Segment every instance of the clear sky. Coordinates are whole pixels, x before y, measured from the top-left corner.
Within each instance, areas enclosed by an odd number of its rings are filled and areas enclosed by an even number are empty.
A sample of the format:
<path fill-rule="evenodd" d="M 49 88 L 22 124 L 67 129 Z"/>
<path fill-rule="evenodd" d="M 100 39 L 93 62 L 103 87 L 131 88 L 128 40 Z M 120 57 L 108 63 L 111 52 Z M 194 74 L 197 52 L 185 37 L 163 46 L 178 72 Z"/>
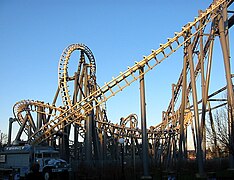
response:
<path fill-rule="evenodd" d="M 0 58 L 1 66 L 0 75 L 1 79 L 0 98 L 0 129 L 7 134 L 8 126 L 8 119 L 13 116 L 12 109 L 13 105 L 18 101 L 26 99 L 39 100 L 51 103 L 58 85 L 58 64 L 60 56 L 64 48 L 73 43 L 84 43 L 91 49 L 96 59 L 97 69 L 97 82 L 101 86 L 106 82 L 110 81 L 113 76 L 116 77 L 120 71 L 124 71 L 136 61 L 140 61 L 144 55 L 150 54 L 152 49 L 157 49 L 160 43 L 165 43 L 168 37 L 173 37 L 175 31 L 180 31 L 182 26 L 193 20 L 198 14 L 199 9 L 205 10 L 210 4 L 212 0 L 179 0 L 175 1 L 169 0 L 158 1 L 152 0 L 139 1 L 135 0 L 124 0 L 112 1 L 102 0 L 98 1 L 64 0 L 16 0 L 0 0 Z M 183 55 L 178 52 L 151 72 L 146 75 L 147 126 L 158 124 L 161 120 L 161 112 L 167 108 L 171 94 L 171 84 L 176 82 L 181 71 Z M 139 83 L 136 81 L 133 85 L 109 100 L 107 103 L 107 109 L 109 120 L 117 123 L 121 117 L 125 117 L 131 113 L 135 113 L 140 117 L 139 96 Z"/>

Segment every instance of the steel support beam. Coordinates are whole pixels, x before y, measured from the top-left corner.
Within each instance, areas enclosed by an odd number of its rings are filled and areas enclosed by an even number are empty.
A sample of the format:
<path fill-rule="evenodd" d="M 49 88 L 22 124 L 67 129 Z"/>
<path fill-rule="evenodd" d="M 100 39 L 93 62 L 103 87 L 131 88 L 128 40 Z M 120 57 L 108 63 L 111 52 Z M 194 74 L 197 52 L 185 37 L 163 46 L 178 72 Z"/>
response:
<path fill-rule="evenodd" d="M 39 129 L 42 127 L 42 112 L 41 114 L 42 110 L 42 107 L 36 107 L 38 108 L 37 111 L 38 111 L 37 114 L 37 124 L 36 128 Z"/>
<path fill-rule="evenodd" d="M 199 117 L 199 112 L 198 107 L 196 82 L 194 70 L 193 54 L 192 51 L 191 42 L 188 46 L 188 54 L 190 70 L 190 74 L 192 91 L 192 96 L 194 109 L 195 127 L 197 147 L 196 157 L 198 164 L 198 170 L 199 176 L 203 177 L 204 175 L 203 155 L 203 154 L 201 146 L 201 135 Z"/>
<path fill-rule="evenodd" d="M 228 34 L 227 23 L 224 23 L 228 20 L 226 19 L 222 18 L 227 16 L 223 15 L 219 15 L 218 24 L 219 30 L 219 34 L 220 42 L 223 54 L 223 58 L 224 62 L 226 79 L 227 83 L 227 94 L 228 106 L 229 124 L 230 133 L 229 135 L 230 139 L 230 143 L 231 147 L 233 147 L 234 141 L 234 123 L 233 119 L 234 113 L 234 109 L 233 84 L 232 82 L 230 62 L 229 47 Z M 230 160 L 230 166 L 234 167 L 233 160 L 233 156 Z"/>
<path fill-rule="evenodd" d="M 8 136 L 8 141 L 7 145 L 10 146 L 11 145 L 11 141 L 12 129 L 12 125 L 15 120 L 14 118 L 9 118 L 9 123 Z"/>
<path fill-rule="evenodd" d="M 55 94 L 52 104 L 52 106 L 55 106 L 58 96 L 58 95 L 60 91 L 60 87 L 58 85 L 58 87 Z M 43 120 L 45 121 L 44 123 L 45 125 L 48 121 L 49 123 L 49 121 L 51 117 L 50 113 L 51 115 L 53 111 L 53 109 L 50 109 L 49 112 L 49 114 L 46 119 Z"/>
<path fill-rule="evenodd" d="M 88 164 L 91 163 L 92 157 L 92 125 L 93 115 L 90 111 L 90 113 L 87 118 L 86 121 L 86 128 L 85 143 L 85 149 L 86 147 L 85 152 L 86 150 L 85 154 L 85 158 Z"/>
<path fill-rule="evenodd" d="M 24 129 L 26 126 L 28 119 L 28 114 L 26 114 L 21 125 L 19 130 L 17 134 L 15 139 L 16 141 L 20 141 L 20 138 L 22 134 Z M 31 128 L 30 125 L 29 128 Z"/>
<path fill-rule="evenodd" d="M 184 132 L 184 113 L 186 106 L 187 98 L 187 90 L 186 92 L 187 86 L 187 64 L 186 47 L 184 50 L 185 52 L 183 64 L 183 68 L 182 77 L 183 77 L 182 82 L 182 97 L 180 109 L 180 115 L 179 120 L 180 128 L 179 145 L 179 170 L 182 166 L 184 157 L 184 152 L 183 145 L 185 141 Z"/>
<path fill-rule="evenodd" d="M 145 89 L 144 72 L 144 67 L 142 67 L 139 69 L 140 79 L 140 97 L 141 115 L 141 121 L 142 139 L 142 150 L 143 168 L 143 174 L 142 179 L 148 179 L 149 177 L 149 162 L 148 145 L 147 133 L 146 116 L 146 108 L 145 93 Z"/>

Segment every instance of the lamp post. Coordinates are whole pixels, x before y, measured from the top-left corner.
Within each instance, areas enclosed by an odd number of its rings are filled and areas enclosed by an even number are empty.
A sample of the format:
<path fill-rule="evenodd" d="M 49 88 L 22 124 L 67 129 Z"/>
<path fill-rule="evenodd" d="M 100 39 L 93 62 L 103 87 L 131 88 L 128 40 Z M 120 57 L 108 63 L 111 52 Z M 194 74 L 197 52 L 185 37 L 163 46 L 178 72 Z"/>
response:
<path fill-rule="evenodd" d="M 120 138 L 119 141 L 119 142 L 121 146 L 121 167 L 122 179 L 125 180 L 124 169 L 124 138 Z"/>

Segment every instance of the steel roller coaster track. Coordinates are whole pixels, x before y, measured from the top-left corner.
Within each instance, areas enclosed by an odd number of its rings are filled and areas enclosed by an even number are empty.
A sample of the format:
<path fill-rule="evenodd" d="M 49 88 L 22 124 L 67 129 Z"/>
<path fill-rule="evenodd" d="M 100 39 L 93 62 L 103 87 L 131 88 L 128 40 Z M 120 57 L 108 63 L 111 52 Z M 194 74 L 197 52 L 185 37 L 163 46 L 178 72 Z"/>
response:
<path fill-rule="evenodd" d="M 205 11 L 200 14 L 194 21 L 187 24 L 183 27 L 181 32 L 175 33 L 175 36 L 173 38 L 169 38 L 167 43 L 163 44 L 156 50 L 152 50 L 152 53 L 149 55 L 144 57 L 140 62 L 136 62 L 133 66 L 128 68 L 125 72 L 121 72 L 120 75 L 114 78 L 99 89 L 91 94 L 83 100 L 77 103 L 58 116 L 55 116 L 53 120 L 51 120 L 33 134 L 29 140 L 33 143 L 39 143 L 47 139 L 53 135 L 55 131 L 59 131 L 62 127 L 61 125 L 66 121 L 68 125 L 79 120 L 83 116 L 89 112 L 94 108 L 89 102 L 95 102 L 95 106 L 99 105 L 106 101 L 125 88 L 140 78 L 140 75 L 136 75 L 136 73 L 141 67 L 145 67 L 145 74 L 151 70 L 159 64 L 164 60 L 174 53 L 182 46 L 187 42 L 197 35 L 200 31 L 218 15 L 217 10 L 219 10 L 220 6 L 225 3 L 231 1 L 221 0 L 214 3 Z M 66 57 L 69 57 L 73 50 L 68 49 Z M 184 36 L 188 32 L 192 32 L 185 40 Z M 204 24 L 199 27 L 198 23 L 202 21 Z M 66 59 L 63 67 L 66 69 Z M 97 99 L 101 96 L 103 97 L 101 101 Z M 65 72 L 63 78 L 66 82 Z M 68 98 L 67 91 L 65 90 L 66 97 Z M 66 89 L 66 83 L 64 83 L 65 87 Z"/>
<path fill-rule="evenodd" d="M 162 122 L 155 126 L 151 126 L 148 130 L 148 139 L 166 139 L 167 135 L 163 132 L 172 132 L 183 137 L 184 129 L 195 122 L 195 127 L 197 138 L 195 143 L 198 148 L 203 135 L 199 128 L 199 123 L 203 127 L 203 123 L 206 110 L 207 100 L 219 92 L 219 90 L 215 93 L 209 96 L 208 93 L 210 70 L 214 39 L 218 34 L 222 40 L 222 33 L 233 25 L 233 15 L 229 20 L 228 27 L 223 27 L 222 22 L 225 21 L 225 14 L 227 9 L 233 2 L 233 0 L 216 0 L 204 11 L 200 11 L 199 16 L 184 26 L 180 32 L 176 32 L 173 38 L 168 38 L 166 43 L 160 45 L 158 49 L 154 50 L 147 56 L 143 56 L 142 60 L 137 62 L 126 70 L 101 87 L 96 84 L 96 66 L 95 59 L 90 49 L 85 44 L 73 44 L 67 47 L 63 52 L 59 61 L 58 74 L 59 85 L 58 90 L 61 94 L 64 107 L 55 107 L 54 102 L 50 105 L 43 102 L 37 101 L 27 100 L 16 103 L 13 109 L 16 118 L 22 127 L 25 123 L 25 119 L 21 113 L 31 114 L 27 112 L 36 112 L 43 117 L 43 124 L 36 126 L 31 119 L 30 123 L 33 130 L 31 133 L 29 126 L 25 127 L 24 131 L 29 135 L 28 143 L 33 144 L 39 144 L 50 139 L 59 132 L 63 132 L 65 128 L 75 124 L 82 129 L 84 134 L 88 125 L 85 125 L 86 117 L 95 109 L 99 108 L 102 112 L 106 111 L 101 106 L 108 100 L 142 77 L 170 56 L 176 52 L 179 48 L 184 47 L 184 63 L 183 68 L 176 85 L 173 86 L 173 94 L 167 110 L 162 118 Z M 105 116 L 104 119 L 95 119 L 97 129 L 106 133 L 129 137 L 141 138 L 142 131 L 137 126 L 138 121 L 136 115 L 131 115 L 121 121 L 120 125 L 109 122 Z M 77 77 L 81 75 L 82 67 L 84 64 L 85 55 L 89 61 L 88 83 L 89 85 L 87 94 L 82 88 L 84 81 L 77 82 L 81 95 L 80 101 L 73 100 L 69 91 L 69 81 L 78 81 Z M 198 102 L 196 95 L 196 87 L 195 82 L 199 73 L 202 76 L 204 96 L 199 103 L 203 102 L 202 118 L 201 122 L 197 121 L 199 113 L 195 102 Z M 76 50 L 81 51 L 80 60 L 76 76 L 69 76 L 68 70 L 69 68 L 69 61 L 72 54 Z M 227 87 L 229 94 L 228 104 L 233 110 L 233 92 L 230 92 L 230 83 L 227 76 Z M 184 97 L 178 109 L 174 111 L 174 106 L 180 96 Z M 192 93 L 193 101 L 193 105 L 189 106 L 189 97 Z M 195 68 L 194 68 L 192 59 L 198 58 Z M 207 64 L 206 78 L 204 76 L 205 72 L 204 67 L 205 60 Z M 190 71 L 190 82 L 187 83 L 186 77 Z M 144 68 L 144 73 L 139 73 L 142 68 Z M 181 148 L 183 142 L 180 142 L 180 150 Z M 226 74 L 230 75 L 226 68 Z M 130 127 L 127 127 L 127 123 L 130 123 Z M 226 45 L 229 46 L 228 39 Z"/>

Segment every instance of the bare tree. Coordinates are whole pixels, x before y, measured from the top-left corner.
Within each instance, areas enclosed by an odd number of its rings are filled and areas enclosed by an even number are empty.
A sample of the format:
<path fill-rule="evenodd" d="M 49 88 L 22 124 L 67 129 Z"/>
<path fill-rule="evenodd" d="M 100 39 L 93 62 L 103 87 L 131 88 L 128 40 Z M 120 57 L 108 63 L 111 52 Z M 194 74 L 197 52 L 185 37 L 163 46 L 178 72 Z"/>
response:
<path fill-rule="evenodd" d="M 8 141 L 7 137 L 7 134 L 1 132 L 1 129 L 0 131 L 0 147 L 1 147 L 7 144 L 7 139 Z"/>
<path fill-rule="evenodd" d="M 209 115 L 209 121 L 207 124 L 206 131 L 207 129 L 207 140 L 211 145 L 212 146 L 213 145 L 216 155 L 217 156 L 219 156 L 221 150 L 222 154 L 224 154 L 229 153 L 233 155 L 234 155 L 234 148 L 232 144 L 231 142 L 230 144 L 230 136 L 229 132 L 227 108 L 224 107 L 219 109 L 214 113 L 214 116 L 211 112 L 210 110 Z"/>

